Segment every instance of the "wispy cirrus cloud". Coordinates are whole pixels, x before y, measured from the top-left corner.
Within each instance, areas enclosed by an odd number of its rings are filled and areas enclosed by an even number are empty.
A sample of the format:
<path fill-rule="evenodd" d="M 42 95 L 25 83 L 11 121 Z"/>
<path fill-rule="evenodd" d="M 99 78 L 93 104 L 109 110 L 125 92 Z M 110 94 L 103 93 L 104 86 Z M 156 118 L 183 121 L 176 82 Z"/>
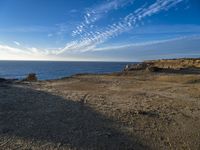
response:
<path fill-rule="evenodd" d="M 96 21 L 102 17 L 108 12 L 114 9 L 118 9 L 126 5 L 131 2 L 134 2 L 134 0 L 112 0 L 107 3 L 104 3 L 96 7 L 87 10 L 85 14 L 84 21 L 80 23 L 84 27 L 81 27 L 81 31 L 76 33 L 74 39 L 66 44 L 63 48 L 51 49 L 40 49 L 33 47 L 23 47 L 19 42 L 15 41 L 13 42 L 18 47 L 12 47 L 5 45 L 0 45 L 1 55 L 7 52 L 12 53 L 16 55 L 35 56 L 56 56 L 60 57 L 61 56 L 65 56 L 64 53 L 70 54 L 78 52 L 79 55 L 81 51 L 82 52 L 93 52 L 108 51 L 111 49 L 115 50 L 122 49 L 120 50 L 135 47 L 148 47 L 149 45 L 153 45 L 165 43 L 168 43 L 168 41 L 174 41 L 177 39 L 172 39 L 160 41 L 153 41 L 145 43 L 131 44 L 113 47 L 104 47 L 98 48 L 99 45 L 114 37 L 115 37 L 129 30 L 133 29 L 145 18 L 157 14 L 162 11 L 166 11 L 172 7 L 173 7 L 185 0 L 157 0 L 153 3 L 149 5 L 144 5 L 138 8 L 131 13 L 127 14 L 124 18 L 118 20 L 118 21 L 103 28 L 93 29 L 89 27 L 94 24 Z M 70 30 L 69 25 L 63 24 L 57 24 L 55 28 L 51 28 L 53 33 L 49 33 L 49 29 L 46 29 L 42 27 L 36 28 L 24 28 L 16 31 L 24 32 L 28 30 L 32 32 L 36 31 L 47 32 L 46 36 L 51 37 L 57 35 L 69 34 Z M 188 26 L 188 32 L 194 29 L 192 26 Z M 176 26 L 172 31 L 178 31 Z M 151 29 L 150 33 L 154 33 Z M 200 29 L 198 26 L 196 28 Z M 184 30 L 180 30 L 181 32 Z"/>
<path fill-rule="evenodd" d="M 102 56 L 103 59 L 106 55 L 107 60 L 118 60 L 125 61 L 137 59 L 153 59 L 153 57 L 159 55 L 163 57 L 166 56 L 175 54 L 182 56 L 190 56 L 199 54 L 198 49 L 200 45 L 200 35 L 195 35 L 193 36 L 182 36 L 175 38 L 163 40 L 155 40 L 147 42 L 136 43 L 130 44 L 121 44 L 111 46 L 109 45 L 104 47 L 96 48 L 97 47 L 92 48 L 92 51 L 85 51 L 87 52 L 81 54 L 82 56 L 86 55 L 87 57 L 88 53 L 90 57 L 96 57 L 100 58 Z M 39 60 L 52 58 L 52 60 L 66 60 L 66 58 L 69 60 L 78 58 L 84 60 L 84 57 L 80 58 L 82 57 L 77 53 L 72 53 L 68 51 L 67 52 L 66 54 L 56 55 L 58 49 L 41 49 L 33 47 L 25 47 L 21 45 L 20 48 L 6 45 L 1 45 L 0 43 L 0 54 L 1 52 L 0 59 L 10 58 L 8 59 L 25 59 L 30 60 L 35 59 Z M 59 48 L 60 51 L 64 49 L 60 48 Z M 148 54 L 149 55 L 144 55 L 144 54 Z M 75 57 L 73 59 L 71 57 Z M 190 50 L 192 51 L 187 51 Z"/>
<path fill-rule="evenodd" d="M 93 51 L 108 51 L 113 50 L 111 51 L 120 50 L 132 49 L 140 47 L 150 48 L 148 47 L 154 45 L 163 44 L 170 43 L 178 41 L 187 41 L 200 40 L 200 36 L 198 35 L 193 35 L 189 36 L 182 36 L 174 38 L 171 38 L 163 40 L 154 40 L 146 42 L 135 43 L 131 44 L 122 44 L 114 46 L 109 46 L 98 48 L 94 48 Z M 185 46 L 184 44 L 181 45 Z"/>
<path fill-rule="evenodd" d="M 96 56 L 98 56 L 98 58 L 110 60 L 114 59 L 116 61 L 140 61 L 144 60 L 155 59 L 183 57 L 199 57 L 200 55 L 199 49 L 200 47 L 200 35 L 195 35 L 197 36 L 185 36 L 171 39 L 161 40 L 157 40 L 146 42 L 137 43 L 131 44 L 119 44 L 111 46 L 109 45 L 104 47 L 96 48 L 92 51 L 88 51 L 82 54 L 86 56 L 90 56 L 92 58 Z"/>
<path fill-rule="evenodd" d="M 108 1 L 92 8 L 88 8 L 85 12 L 84 15 L 84 21 L 80 23 L 72 33 L 72 36 L 75 36 L 80 35 L 88 29 L 88 28 L 93 26 L 92 24 L 94 23 L 103 17 L 104 15 L 113 10 L 116 10 L 125 6 L 128 4 L 131 4 L 135 1 L 133 0 L 110 0 L 112 1 Z"/>
<path fill-rule="evenodd" d="M 29 51 L 26 50 L 28 49 L 24 49 L 13 47 L 6 45 L 0 45 L 0 49 L 1 53 L 4 52 L 16 54 L 33 54 Z"/>
<path fill-rule="evenodd" d="M 51 55 L 50 54 L 48 49 L 40 49 L 33 47 L 25 47 L 20 44 L 20 48 L 18 45 L 14 46 L 4 45 L 6 44 L 0 44 L 0 60 L 47 60 L 51 59 L 58 60 L 55 56 Z"/>
<path fill-rule="evenodd" d="M 144 35 L 161 34 L 171 34 L 169 35 L 178 34 L 199 34 L 200 32 L 200 27 L 199 25 L 189 24 L 184 25 L 178 24 L 174 25 L 161 25 L 147 26 L 138 28 L 129 34 L 136 35 Z"/>
<path fill-rule="evenodd" d="M 141 20 L 145 18 L 156 14 L 160 12 L 161 11 L 166 11 L 172 7 L 174 7 L 178 4 L 185 0 L 157 0 L 156 2 L 146 7 L 147 6 L 142 6 L 126 16 L 121 20 L 120 21 L 107 26 L 106 28 L 96 31 L 89 31 L 91 30 L 85 31 L 82 35 L 82 31 L 77 34 L 81 34 L 81 38 L 68 43 L 66 45 L 63 49 L 57 51 L 56 54 L 60 54 L 66 51 L 76 51 L 83 52 L 88 51 L 93 49 L 98 45 L 106 41 L 111 38 L 115 37 L 122 33 L 127 31 L 135 27 Z"/>
<path fill-rule="evenodd" d="M 19 55 L 39 55 L 37 56 L 42 55 L 40 56 L 44 55 L 43 56 L 47 55 L 46 56 L 51 54 L 51 50 L 49 49 L 42 49 L 34 47 L 28 47 L 23 45 L 16 41 L 13 41 L 13 43 L 17 46 L 13 46 L 2 44 L 0 44 L 0 51 L 1 53 L 5 52 Z M 53 52 L 52 53 L 53 55 Z"/>

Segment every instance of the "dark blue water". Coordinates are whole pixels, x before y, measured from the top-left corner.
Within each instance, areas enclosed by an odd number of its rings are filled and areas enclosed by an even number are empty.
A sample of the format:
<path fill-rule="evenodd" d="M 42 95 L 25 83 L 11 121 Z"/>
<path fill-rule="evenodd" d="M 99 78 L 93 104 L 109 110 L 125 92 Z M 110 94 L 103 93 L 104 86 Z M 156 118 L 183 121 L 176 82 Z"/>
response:
<path fill-rule="evenodd" d="M 42 61 L 0 61 L 0 76 L 1 78 L 22 79 L 26 77 L 28 73 L 36 73 L 38 77 L 40 80 L 55 79 L 66 77 L 76 74 L 83 73 L 99 73 L 97 74 L 116 72 L 123 70 L 123 69 L 127 63 L 125 62 L 54 62 L 50 61 L 46 62 Z"/>

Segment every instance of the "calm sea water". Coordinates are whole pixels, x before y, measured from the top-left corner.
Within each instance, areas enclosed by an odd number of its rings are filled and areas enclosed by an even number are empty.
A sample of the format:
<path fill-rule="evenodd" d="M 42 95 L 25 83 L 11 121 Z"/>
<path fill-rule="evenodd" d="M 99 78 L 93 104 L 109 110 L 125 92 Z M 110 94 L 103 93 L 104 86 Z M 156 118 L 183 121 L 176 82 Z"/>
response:
<path fill-rule="evenodd" d="M 99 73 L 97 74 L 106 73 L 117 72 L 123 70 L 126 64 L 130 64 L 126 62 L 54 62 L 50 61 L 46 62 L 42 61 L 0 61 L 0 77 L 3 78 L 22 79 L 28 75 L 26 74 L 32 73 L 36 73 L 39 79 L 42 80 L 52 79 L 56 79 L 69 76 L 76 74 L 83 73 Z"/>

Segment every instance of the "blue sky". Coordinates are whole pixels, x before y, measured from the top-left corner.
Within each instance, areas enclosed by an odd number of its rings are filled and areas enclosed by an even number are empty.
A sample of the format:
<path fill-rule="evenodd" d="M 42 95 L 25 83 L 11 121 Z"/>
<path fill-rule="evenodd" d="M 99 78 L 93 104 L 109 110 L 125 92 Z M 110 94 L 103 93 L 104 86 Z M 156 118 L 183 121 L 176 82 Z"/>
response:
<path fill-rule="evenodd" d="M 105 61 L 139 61 L 149 59 L 171 58 L 182 57 L 200 57 L 200 0 L 94 0 L 73 0 L 73 1 L 59 0 L 0 0 L 0 59 L 3 60 L 80 60 Z"/>

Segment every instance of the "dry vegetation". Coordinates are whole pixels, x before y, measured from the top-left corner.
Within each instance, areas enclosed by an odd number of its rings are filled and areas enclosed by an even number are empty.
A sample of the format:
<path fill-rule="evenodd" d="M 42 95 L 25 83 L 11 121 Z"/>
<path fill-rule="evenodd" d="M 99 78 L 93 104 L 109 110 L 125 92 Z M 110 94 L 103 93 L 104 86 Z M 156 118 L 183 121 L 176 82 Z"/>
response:
<path fill-rule="evenodd" d="M 200 68 L 200 58 L 194 59 L 188 59 L 190 58 L 186 59 L 185 58 L 183 59 L 172 59 L 160 60 L 146 61 L 146 63 L 152 63 L 153 65 L 153 66 L 161 68 L 170 68 L 174 69 L 187 68 Z"/>

